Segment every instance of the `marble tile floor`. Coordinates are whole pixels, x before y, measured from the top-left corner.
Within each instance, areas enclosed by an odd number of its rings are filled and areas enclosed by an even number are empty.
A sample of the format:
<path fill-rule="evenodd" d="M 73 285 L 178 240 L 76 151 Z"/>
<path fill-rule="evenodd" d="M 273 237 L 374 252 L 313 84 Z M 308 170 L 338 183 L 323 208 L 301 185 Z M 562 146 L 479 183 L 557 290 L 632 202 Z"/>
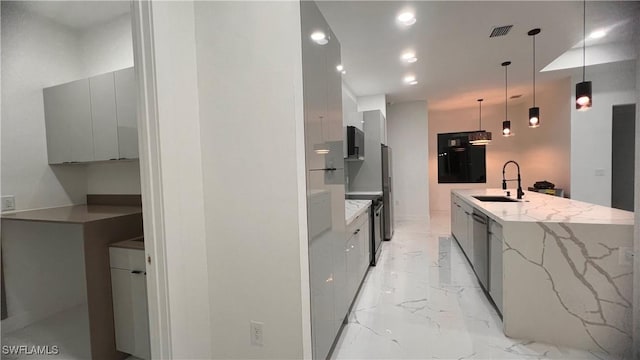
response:
<path fill-rule="evenodd" d="M 508 338 L 502 333 L 502 323 L 497 313 L 485 296 L 472 270 L 458 246 L 450 236 L 450 218 L 448 213 L 432 213 L 430 223 L 410 222 L 397 222 L 393 240 L 383 243 L 383 250 L 378 266 L 371 268 L 332 355 L 332 359 L 558 359 L 621 360 L 609 355 Z"/>

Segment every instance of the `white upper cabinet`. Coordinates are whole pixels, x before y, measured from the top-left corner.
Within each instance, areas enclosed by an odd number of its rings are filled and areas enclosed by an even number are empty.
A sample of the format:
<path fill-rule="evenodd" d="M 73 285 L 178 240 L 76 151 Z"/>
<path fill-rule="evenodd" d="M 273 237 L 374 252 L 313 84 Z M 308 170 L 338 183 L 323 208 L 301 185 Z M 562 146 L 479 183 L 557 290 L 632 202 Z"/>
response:
<path fill-rule="evenodd" d="M 93 153 L 91 121 L 91 111 L 89 95 L 89 79 L 84 79 L 44 89 L 43 94 L 46 119 L 47 143 L 49 163 L 54 164 L 87 161 L 93 160 Z"/>
<path fill-rule="evenodd" d="M 119 145 L 119 158 L 124 159 L 131 159 L 138 158 L 138 143 L 137 120 L 137 114 L 136 85 L 134 68 L 128 68 L 114 72 L 117 116 L 118 141 Z"/>
<path fill-rule="evenodd" d="M 90 86 L 92 123 L 93 123 L 93 134 L 94 160 L 98 161 L 105 160 L 114 160 L 119 157 L 118 146 L 118 130 L 116 112 L 116 102 L 114 82 L 114 77 L 113 73 L 102 74 L 89 79 Z"/>
<path fill-rule="evenodd" d="M 48 156 L 49 164 L 57 164 L 138 158 L 136 85 L 134 68 L 126 69 L 43 89 Z"/>

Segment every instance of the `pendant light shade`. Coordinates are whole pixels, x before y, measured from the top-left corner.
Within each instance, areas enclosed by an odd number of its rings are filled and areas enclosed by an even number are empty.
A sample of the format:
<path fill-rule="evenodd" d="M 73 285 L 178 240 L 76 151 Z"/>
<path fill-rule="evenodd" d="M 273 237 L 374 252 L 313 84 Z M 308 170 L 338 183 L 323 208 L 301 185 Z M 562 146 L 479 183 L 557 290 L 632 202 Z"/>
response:
<path fill-rule="evenodd" d="M 576 109 L 580 111 L 589 110 L 592 106 L 592 81 L 584 81 L 576 84 Z"/>
<path fill-rule="evenodd" d="M 507 120 L 506 120 L 504 121 L 503 122 L 503 136 L 508 137 L 512 135 L 513 135 L 511 131 L 511 121 Z"/>
<path fill-rule="evenodd" d="M 492 139 L 492 133 L 482 130 L 481 119 L 482 119 L 481 106 L 483 99 L 478 99 L 479 107 L 479 131 L 474 132 L 468 135 L 469 142 L 473 145 L 486 145 L 490 143 Z"/>
<path fill-rule="evenodd" d="M 532 36 L 533 40 L 533 107 L 529 108 L 529 119 L 528 123 L 530 128 L 536 128 L 540 126 L 540 111 L 539 107 L 536 107 L 535 101 L 536 97 L 535 80 L 536 71 L 535 62 L 535 36 L 541 32 L 540 28 L 536 28 L 529 31 L 527 35 Z"/>
<path fill-rule="evenodd" d="M 536 128 L 540 126 L 540 111 L 539 107 L 531 107 L 533 108 L 529 108 L 529 127 L 532 128 Z"/>
<path fill-rule="evenodd" d="M 584 0 L 583 3 L 583 67 L 582 71 L 583 77 L 582 82 L 576 84 L 576 109 L 580 111 L 589 110 L 592 106 L 593 99 L 592 96 L 592 85 L 591 81 L 585 81 L 585 70 L 586 64 L 585 60 L 586 46 L 586 0 Z"/>
<path fill-rule="evenodd" d="M 511 127 L 511 123 L 508 119 L 507 96 L 508 81 L 507 74 L 507 70 L 508 66 L 512 63 L 510 61 L 506 61 L 501 64 L 505 69 L 505 119 L 503 122 L 503 126 L 502 135 L 506 137 L 509 137 L 514 135 L 512 130 Z"/>

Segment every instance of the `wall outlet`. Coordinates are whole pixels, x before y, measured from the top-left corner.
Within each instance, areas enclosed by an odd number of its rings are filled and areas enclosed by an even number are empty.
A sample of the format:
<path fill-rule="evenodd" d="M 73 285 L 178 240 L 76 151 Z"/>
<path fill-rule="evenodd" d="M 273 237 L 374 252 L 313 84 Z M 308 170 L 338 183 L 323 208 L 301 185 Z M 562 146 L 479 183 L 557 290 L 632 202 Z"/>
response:
<path fill-rule="evenodd" d="M 250 341 L 252 345 L 258 346 L 262 346 L 263 344 L 263 329 L 264 323 L 255 321 L 250 321 Z"/>
<path fill-rule="evenodd" d="M 595 176 L 604 176 L 605 174 L 605 170 L 603 169 L 595 169 Z"/>
<path fill-rule="evenodd" d="M 10 211 L 15 210 L 15 198 L 12 194 L 7 196 L 2 196 L 1 199 L 1 211 Z"/>
<path fill-rule="evenodd" d="M 633 264 L 634 257 L 634 253 L 632 248 L 630 247 L 620 247 L 618 251 L 619 255 L 619 265 L 629 265 L 629 266 Z"/>

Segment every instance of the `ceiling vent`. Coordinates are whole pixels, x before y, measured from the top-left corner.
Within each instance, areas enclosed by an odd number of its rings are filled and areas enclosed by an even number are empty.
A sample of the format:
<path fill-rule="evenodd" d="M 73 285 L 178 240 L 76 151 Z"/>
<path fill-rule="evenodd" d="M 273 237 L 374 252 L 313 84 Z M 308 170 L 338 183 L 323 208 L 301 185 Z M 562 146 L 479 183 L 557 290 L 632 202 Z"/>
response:
<path fill-rule="evenodd" d="M 490 38 L 495 37 L 503 36 L 507 35 L 513 26 L 514 25 L 505 25 L 507 26 L 494 27 L 491 32 L 490 37 Z"/>

